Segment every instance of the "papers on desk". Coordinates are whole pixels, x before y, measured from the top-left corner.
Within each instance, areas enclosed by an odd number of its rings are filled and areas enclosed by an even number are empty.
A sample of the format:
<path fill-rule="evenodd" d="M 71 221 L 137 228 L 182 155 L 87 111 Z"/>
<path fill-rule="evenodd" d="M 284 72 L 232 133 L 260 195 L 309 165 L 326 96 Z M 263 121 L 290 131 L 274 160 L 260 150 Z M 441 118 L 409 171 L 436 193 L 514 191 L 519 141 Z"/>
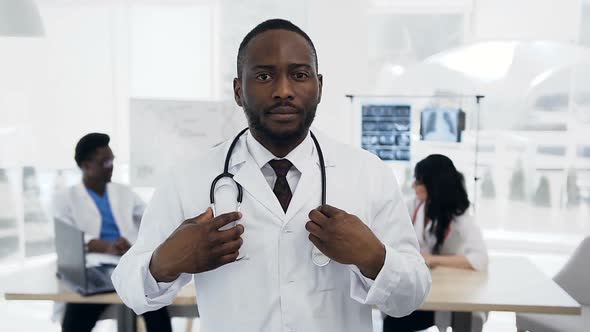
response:
<path fill-rule="evenodd" d="M 119 264 L 120 256 L 102 253 L 89 253 L 87 254 L 86 255 L 86 267 L 93 267 L 103 265 L 115 265 Z"/>

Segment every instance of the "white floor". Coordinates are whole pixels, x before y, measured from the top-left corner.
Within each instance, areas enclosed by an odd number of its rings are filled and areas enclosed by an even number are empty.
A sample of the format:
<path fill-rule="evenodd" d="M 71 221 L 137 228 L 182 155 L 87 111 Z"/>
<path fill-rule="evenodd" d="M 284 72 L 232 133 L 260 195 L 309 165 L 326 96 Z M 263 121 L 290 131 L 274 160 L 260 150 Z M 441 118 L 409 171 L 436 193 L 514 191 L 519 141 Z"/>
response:
<path fill-rule="evenodd" d="M 0 301 L 0 331 L 4 332 L 31 331 L 48 331 L 55 332 L 60 331 L 60 326 L 56 323 L 52 323 L 50 319 L 52 311 L 53 302 L 44 301 L 6 301 L 2 298 Z M 515 315 L 512 313 L 498 312 L 492 312 L 489 316 L 488 320 L 484 327 L 484 332 L 515 332 Z M 527 255 L 544 273 L 550 276 L 554 275 L 565 262 L 566 257 L 555 255 Z M 116 331 L 116 321 L 100 321 L 93 332 L 103 332 Z M 186 331 L 187 324 L 187 320 L 183 318 L 174 318 L 172 323 L 174 331 Z M 375 311 L 373 316 L 374 326 L 374 331 L 377 332 L 381 330 L 380 314 Z M 199 319 L 193 320 L 193 327 L 192 331 L 199 332 Z M 437 331 L 436 327 L 426 331 L 431 332 Z M 510 253 L 493 253 L 496 254 L 503 254 L 510 255 Z"/>

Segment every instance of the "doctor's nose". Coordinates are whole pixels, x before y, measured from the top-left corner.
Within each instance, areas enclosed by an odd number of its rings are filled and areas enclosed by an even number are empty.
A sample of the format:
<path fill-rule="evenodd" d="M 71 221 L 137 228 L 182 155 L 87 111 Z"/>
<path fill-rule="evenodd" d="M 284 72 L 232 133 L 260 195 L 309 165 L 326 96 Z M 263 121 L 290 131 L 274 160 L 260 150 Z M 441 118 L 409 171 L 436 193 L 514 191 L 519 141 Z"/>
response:
<path fill-rule="evenodd" d="M 291 80 L 287 77 L 278 77 L 275 84 L 274 83 L 274 88 L 272 97 L 276 100 L 280 99 L 285 100 L 292 100 L 294 97 L 294 93 L 292 84 Z"/>

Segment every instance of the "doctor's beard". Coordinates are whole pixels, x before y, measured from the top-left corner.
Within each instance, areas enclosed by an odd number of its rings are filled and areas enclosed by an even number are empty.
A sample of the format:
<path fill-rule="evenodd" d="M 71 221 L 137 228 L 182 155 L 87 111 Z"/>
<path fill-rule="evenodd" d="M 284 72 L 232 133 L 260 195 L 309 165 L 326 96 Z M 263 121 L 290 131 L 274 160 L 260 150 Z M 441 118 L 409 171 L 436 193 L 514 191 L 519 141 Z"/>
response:
<path fill-rule="evenodd" d="M 263 112 L 255 110 L 245 103 L 243 103 L 243 107 L 250 129 L 253 129 L 260 134 L 274 141 L 289 141 L 296 140 L 305 136 L 314 120 L 316 112 L 317 105 L 313 105 L 309 110 L 305 111 L 300 108 L 296 108 L 299 114 L 303 114 L 303 120 L 294 130 L 286 132 L 275 132 L 263 123 L 261 118 L 269 111 L 278 106 L 277 104 L 262 111 Z"/>

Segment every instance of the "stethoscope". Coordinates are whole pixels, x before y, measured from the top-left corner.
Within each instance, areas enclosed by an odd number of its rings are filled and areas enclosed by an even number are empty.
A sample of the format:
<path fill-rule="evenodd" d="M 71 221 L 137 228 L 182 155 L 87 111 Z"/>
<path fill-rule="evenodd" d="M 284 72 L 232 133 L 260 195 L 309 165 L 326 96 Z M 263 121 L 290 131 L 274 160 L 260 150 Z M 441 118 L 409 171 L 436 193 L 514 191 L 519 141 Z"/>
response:
<path fill-rule="evenodd" d="M 238 192 L 237 197 L 237 206 L 236 211 L 240 212 L 243 198 L 243 190 L 241 185 L 233 179 L 234 175 L 229 172 L 229 163 L 234 149 L 239 139 L 249 128 L 245 128 L 233 139 L 225 158 L 223 173 L 219 174 L 212 182 L 210 190 L 210 206 L 213 212 L 213 215 L 216 216 L 215 207 L 215 189 L 218 181 L 224 178 L 229 178 L 235 183 Z M 322 205 L 326 205 L 326 179 L 325 164 L 323 154 L 319 144 L 314 134 L 310 130 L 310 135 L 317 150 L 320 165 L 321 179 L 321 199 Z M 311 257 L 313 262 L 316 266 L 325 266 L 330 262 L 330 258 L 324 254 L 314 246 L 312 247 Z"/>

